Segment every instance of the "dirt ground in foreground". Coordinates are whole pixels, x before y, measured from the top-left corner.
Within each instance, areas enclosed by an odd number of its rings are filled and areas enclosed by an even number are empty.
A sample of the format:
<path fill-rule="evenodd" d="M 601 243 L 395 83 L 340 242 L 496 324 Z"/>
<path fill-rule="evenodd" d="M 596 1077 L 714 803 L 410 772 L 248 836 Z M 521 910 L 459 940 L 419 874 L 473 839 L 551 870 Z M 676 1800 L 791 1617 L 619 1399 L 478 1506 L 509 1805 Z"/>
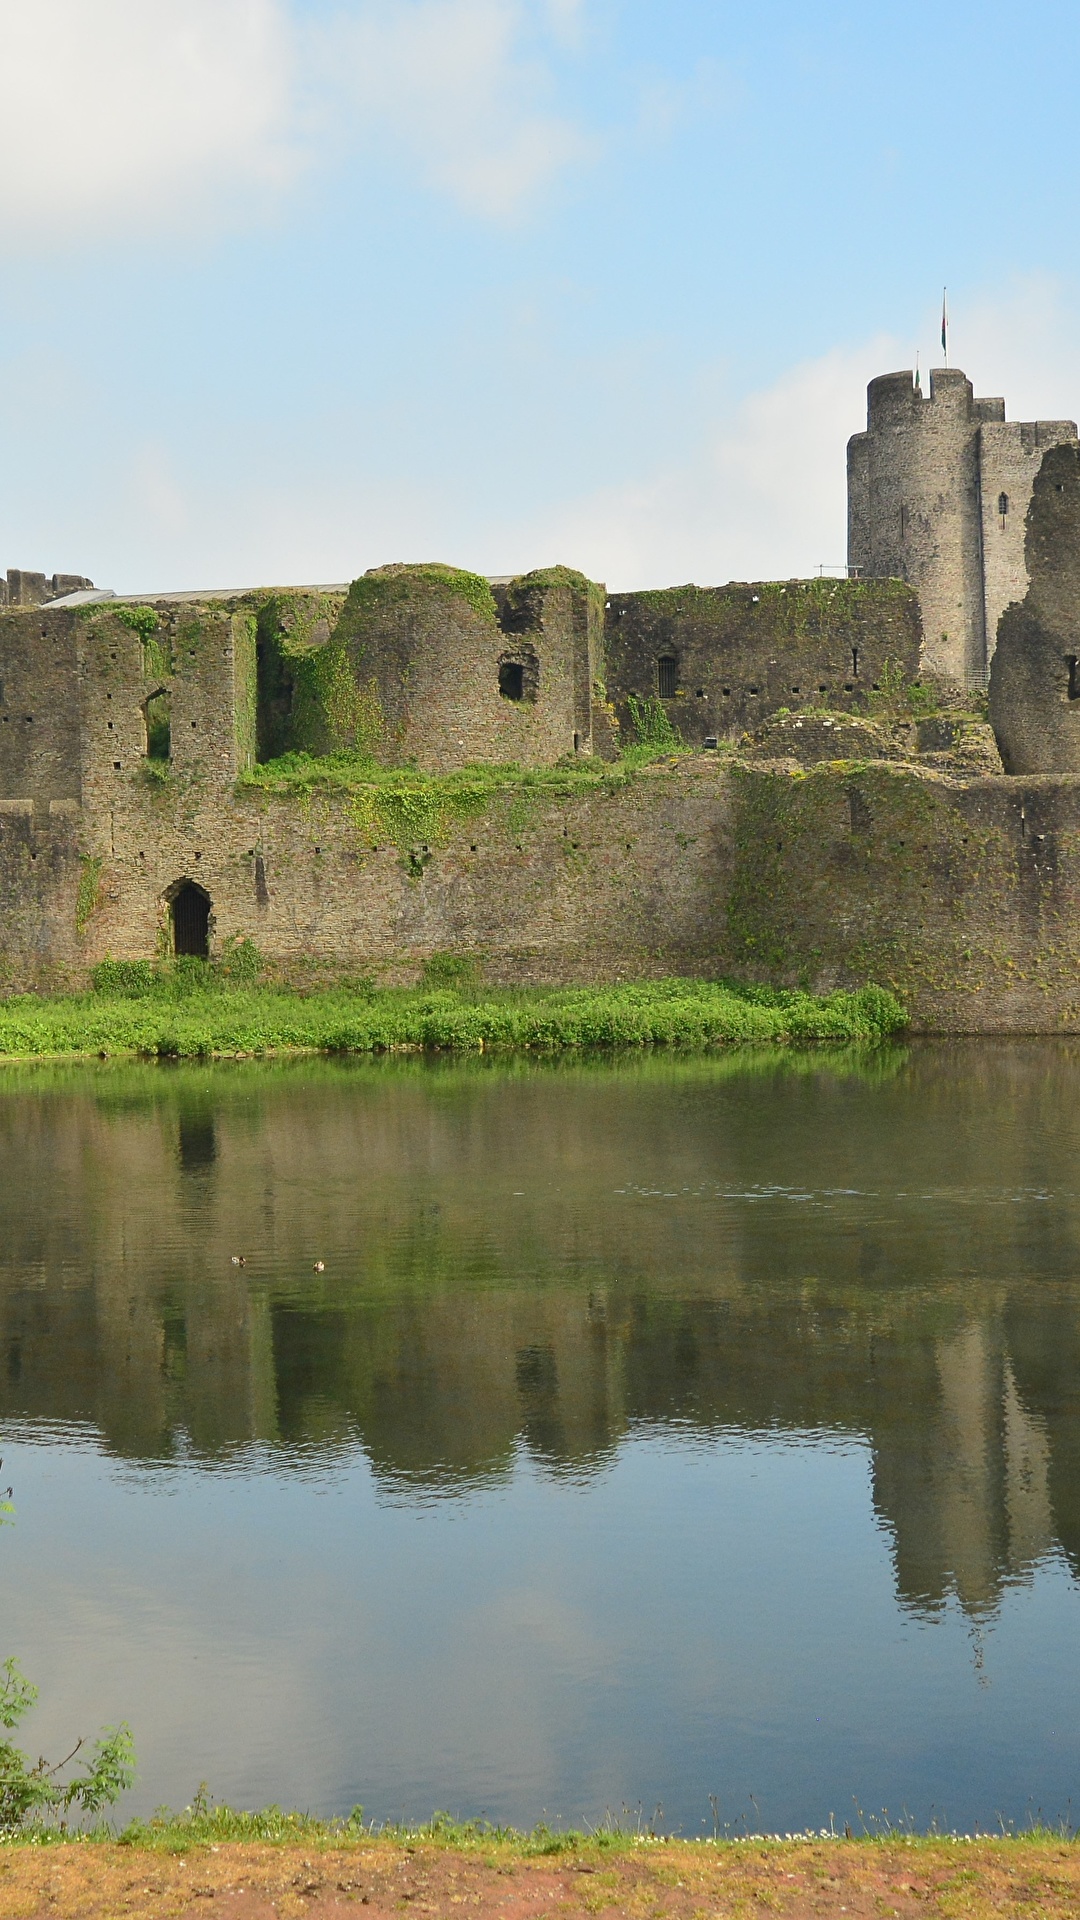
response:
<path fill-rule="evenodd" d="M 713 1916 L 777 1915 L 789 1920 L 844 1914 L 858 1920 L 933 1915 L 955 1920 L 985 1916 L 1070 1917 L 1080 1914 L 1080 1845 L 1068 1842 L 1008 1840 L 965 1842 L 830 1842 L 708 1847 L 675 1842 L 630 1847 L 616 1854 L 591 1852 L 531 1858 L 501 1847 L 462 1851 L 424 1844 L 358 1843 L 346 1847 L 246 1845 L 195 1848 L 184 1854 L 99 1844 L 0 1847 L 0 1920 L 105 1919 L 112 1916 L 205 1920 L 328 1920 L 387 1920 L 408 1914 L 455 1920 L 575 1920 L 577 1916 L 629 1915 L 641 1920 L 712 1920 Z"/>

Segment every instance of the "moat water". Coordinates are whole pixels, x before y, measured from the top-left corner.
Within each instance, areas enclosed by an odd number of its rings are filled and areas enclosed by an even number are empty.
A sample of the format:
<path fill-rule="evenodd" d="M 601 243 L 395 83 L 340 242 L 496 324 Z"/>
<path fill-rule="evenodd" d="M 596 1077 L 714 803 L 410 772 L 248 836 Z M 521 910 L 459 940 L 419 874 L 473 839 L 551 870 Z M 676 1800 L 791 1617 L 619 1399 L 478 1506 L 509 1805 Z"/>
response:
<path fill-rule="evenodd" d="M 27 1743 L 50 1752 L 125 1717 L 141 1763 L 131 1810 L 188 1803 L 200 1780 L 229 1801 L 422 1819 L 436 1808 L 525 1824 L 642 1816 L 691 1833 L 720 1828 L 868 1825 L 883 1817 L 952 1826 L 1080 1817 L 1080 1047 L 1067 1042 L 920 1043 L 884 1055 L 656 1057 L 592 1064 L 384 1063 L 6 1071 L 0 1077 L 0 1446 L 18 1517 L 0 1536 L 0 1658 L 13 1651 L 42 1688 Z"/>

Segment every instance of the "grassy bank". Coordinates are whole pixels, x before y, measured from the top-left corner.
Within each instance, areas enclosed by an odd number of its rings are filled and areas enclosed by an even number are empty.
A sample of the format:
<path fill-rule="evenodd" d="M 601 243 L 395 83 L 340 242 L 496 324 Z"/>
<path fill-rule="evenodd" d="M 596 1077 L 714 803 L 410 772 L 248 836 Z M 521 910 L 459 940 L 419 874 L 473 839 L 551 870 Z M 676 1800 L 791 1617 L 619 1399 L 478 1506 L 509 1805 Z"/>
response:
<path fill-rule="evenodd" d="M 365 1920 L 412 1911 L 449 1920 L 539 1920 L 540 1915 L 632 1914 L 644 1920 L 702 1920 L 702 1916 L 786 1915 L 791 1920 L 843 1913 L 849 1916 L 942 1916 L 942 1920 L 1013 1920 L 1073 1916 L 1080 1898 L 1080 1847 L 1052 1833 L 993 1839 L 917 1838 L 893 1834 L 854 1840 L 814 1837 L 693 1843 L 630 1833 L 526 1836 L 442 1825 L 405 1834 L 334 1830 L 294 1819 L 291 1829 L 267 1838 L 230 1839 L 224 1824 L 206 1830 L 173 1822 L 131 1830 L 117 1843 L 0 1844 L 0 1920 L 50 1913 L 108 1920 L 120 1913 L 156 1920 L 188 1913 L 242 1920 L 365 1912 Z"/>
<path fill-rule="evenodd" d="M 820 996 L 761 987 L 674 979 L 620 986 L 515 990 L 446 985 L 377 990 L 362 983 L 307 993 L 230 982 L 198 962 L 160 971 L 145 963 L 107 963 L 98 969 L 93 993 L 53 998 L 22 995 L 0 1003 L 0 1059 L 134 1054 L 170 1058 L 255 1055 L 302 1050 L 344 1054 L 402 1050 L 572 1049 L 652 1045 L 690 1047 L 753 1042 L 877 1042 L 901 1030 L 906 1016 L 893 996 L 875 987 Z"/>

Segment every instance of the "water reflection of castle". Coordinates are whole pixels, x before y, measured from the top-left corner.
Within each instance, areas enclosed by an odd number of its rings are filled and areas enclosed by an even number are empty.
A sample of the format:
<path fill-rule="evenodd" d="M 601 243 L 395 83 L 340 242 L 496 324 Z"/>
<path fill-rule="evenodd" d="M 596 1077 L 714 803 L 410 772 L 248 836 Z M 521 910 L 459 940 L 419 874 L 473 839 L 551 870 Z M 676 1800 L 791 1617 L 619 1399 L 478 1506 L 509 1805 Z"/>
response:
<path fill-rule="evenodd" d="M 204 1457 L 256 1440 L 283 1449 L 363 1445 L 384 1483 L 400 1492 L 504 1474 L 522 1444 L 552 1472 L 594 1473 L 635 1425 L 680 1422 L 695 1430 L 808 1431 L 866 1437 L 872 1449 L 875 1509 L 894 1537 L 897 1586 L 911 1604 L 934 1607 L 951 1592 L 977 1613 L 1042 1558 L 1060 1549 L 1079 1570 L 1080 1210 L 1068 1191 L 1075 1069 L 1019 1044 L 988 1054 L 985 1072 L 927 1050 L 882 1087 L 819 1073 L 720 1079 L 706 1066 L 645 1067 L 619 1075 L 361 1074 L 327 1068 L 221 1078 L 210 1095 L 206 1075 L 104 1076 L 82 1091 L 0 1095 L 0 1416 L 95 1422 L 114 1451 L 131 1458 L 168 1458 L 181 1435 Z"/>

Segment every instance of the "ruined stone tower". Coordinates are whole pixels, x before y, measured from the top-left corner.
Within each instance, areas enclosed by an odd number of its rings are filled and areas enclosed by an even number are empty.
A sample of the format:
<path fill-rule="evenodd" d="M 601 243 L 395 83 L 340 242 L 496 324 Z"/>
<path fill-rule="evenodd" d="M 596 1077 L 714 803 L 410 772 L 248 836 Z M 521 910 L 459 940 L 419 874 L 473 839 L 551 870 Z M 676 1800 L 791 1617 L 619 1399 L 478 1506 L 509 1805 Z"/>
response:
<path fill-rule="evenodd" d="M 930 375 L 930 396 L 923 396 L 910 370 L 879 376 L 868 384 L 867 431 L 853 435 L 848 444 L 848 564 L 867 578 L 900 578 L 916 588 L 922 608 L 926 667 L 968 685 L 985 685 L 1002 611 L 1027 593 L 1024 550 L 1025 518 L 1042 457 L 1048 447 L 1077 440 L 1075 421 L 1007 422 L 1002 398 L 976 398 L 970 380 L 958 369 L 938 369 Z"/>

